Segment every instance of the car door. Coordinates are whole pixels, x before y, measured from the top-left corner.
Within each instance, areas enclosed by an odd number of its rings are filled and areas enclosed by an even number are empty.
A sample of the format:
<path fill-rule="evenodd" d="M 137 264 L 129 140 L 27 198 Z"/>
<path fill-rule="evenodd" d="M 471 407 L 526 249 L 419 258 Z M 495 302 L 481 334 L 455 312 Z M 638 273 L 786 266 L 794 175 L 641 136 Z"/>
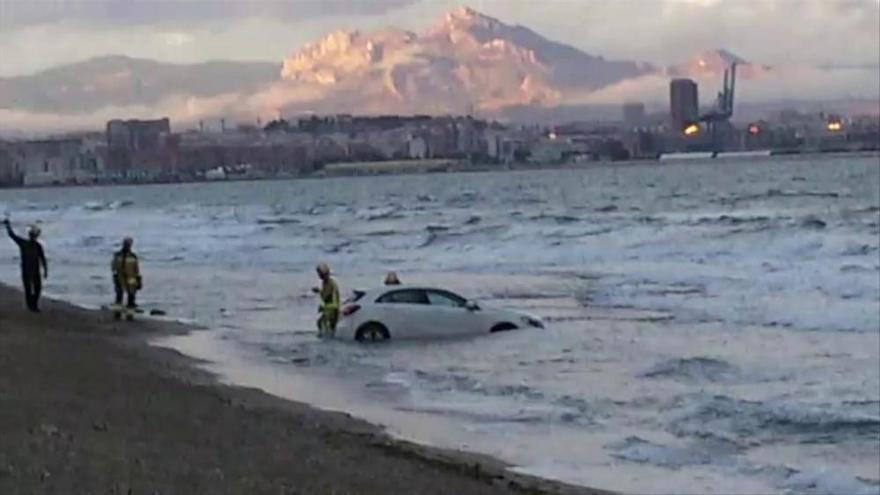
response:
<path fill-rule="evenodd" d="M 481 320 L 475 312 L 467 308 L 467 300 L 451 292 L 440 290 L 427 290 L 426 295 L 431 308 L 432 323 L 433 329 L 429 331 L 438 336 L 445 336 L 481 333 L 480 326 Z"/>
<path fill-rule="evenodd" d="M 424 290 L 420 289 L 400 289 L 387 292 L 376 300 L 377 319 L 388 328 L 392 338 L 409 338 L 425 336 L 428 332 L 431 308 Z"/>

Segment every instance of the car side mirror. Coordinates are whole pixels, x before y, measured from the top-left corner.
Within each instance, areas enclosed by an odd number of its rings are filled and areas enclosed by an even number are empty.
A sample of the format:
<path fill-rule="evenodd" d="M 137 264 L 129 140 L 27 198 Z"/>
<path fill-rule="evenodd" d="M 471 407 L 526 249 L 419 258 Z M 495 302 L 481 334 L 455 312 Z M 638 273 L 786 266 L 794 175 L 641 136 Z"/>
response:
<path fill-rule="evenodd" d="M 465 304 L 465 308 L 470 311 L 479 311 L 480 309 L 479 305 L 476 302 L 472 301 L 467 301 Z"/>

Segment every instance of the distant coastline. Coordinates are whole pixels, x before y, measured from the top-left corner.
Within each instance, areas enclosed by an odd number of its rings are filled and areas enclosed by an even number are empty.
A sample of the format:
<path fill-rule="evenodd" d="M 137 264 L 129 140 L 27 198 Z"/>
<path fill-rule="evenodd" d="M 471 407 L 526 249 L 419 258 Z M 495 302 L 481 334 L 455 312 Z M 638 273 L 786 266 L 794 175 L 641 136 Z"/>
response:
<path fill-rule="evenodd" d="M 859 149 L 855 150 L 814 150 L 810 151 L 792 150 L 769 150 L 765 153 L 725 153 L 717 154 L 696 152 L 671 154 L 665 160 L 660 157 L 631 159 L 618 161 L 606 160 L 542 164 L 538 163 L 473 163 L 466 160 L 442 159 L 412 160 L 392 160 L 368 162 L 358 161 L 331 163 L 309 174 L 269 176 L 237 176 L 231 175 L 221 179 L 208 179 L 204 178 L 180 180 L 101 180 L 81 183 L 60 183 L 20 186 L 0 186 L 0 190 L 111 186 L 143 186 L 154 185 L 257 181 L 274 181 L 376 176 L 412 175 L 442 173 L 472 173 L 572 169 L 604 167 L 624 167 L 649 164 L 661 166 L 677 163 L 698 163 L 739 162 L 760 160 L 797 159 L 813 156 L 821 157 L 836 156 L 880 156 L 880 149 Z"/>

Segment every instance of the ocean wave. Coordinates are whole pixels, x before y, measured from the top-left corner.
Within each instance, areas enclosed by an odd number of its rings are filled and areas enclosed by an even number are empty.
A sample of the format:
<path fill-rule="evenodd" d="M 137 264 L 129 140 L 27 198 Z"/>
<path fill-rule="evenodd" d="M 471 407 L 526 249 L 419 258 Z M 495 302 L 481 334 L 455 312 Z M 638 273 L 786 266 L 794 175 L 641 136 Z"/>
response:
<path fill-rule="evenodd" d="M 296 218 L 289 216 L 276 216 L 272 217 L 260 217 L 255 220 L 258 225 L 275 225 L 296 224 L 300 224 L 303 222 Z"/>
<path fill-rule="evenodd" d="M 541 197 L 535 196 L 516 196 L 512 201 L 513 204 L 522 205 L 532 205 L 543 204 L 547 201 Z"/>
<path fill-rule="evenodd" d="M 700 396 L 690 409 L 670 423 L 669 430 L 679 436 L 711 437 L 737 441 L 747 438 L 794 436 L 802 437 L 800 441 L 838 441 L 844 436 L 880 440 L 880 413 L 875 408 L 847 406 L 831 404 L 822 405 L 794 404 L 774 404 L 736 399 L 721 395 L 707 397 Z"/>
<path fill-rule="evenodd" d="M 388 206 L 390 207 L 376 208 L 372 208 L 355 211 L 355 219 L 370 221 L 386 219 L 400 219 L 405 218 L 405 215 L 400 212 L 400 208 L 395 206 Z"/>
<path fill-rule="evenodd" d="M 520 406 L 528 408 L 528 404 L 542 405 L 549 408 L 551 418 L 543 418 L 570 424 L 585 426 L 594 424 L 597 417 L 605 414 L 603 408 L 582 398 L 568 395 L 558 396 L 549 396 L 544 392 L 531 386 L 520 384 L 485 383 L 471 376 L 453 373 L 441 374 L 416 369 L 414 375 L 417 380 L 419 388 L 424 388 L 434 393 L 466 393 L 492 398 L 514 400 Z"/>
<path fill-rule="evenodd" d="M 363 235 L 369 237 L 386 237 L 393 236 L 399 234 L 399 232 L 395 230 L 391 229 L 379 229 L 381 230 L 370 231 L 364 232 Z"/>
<path fill-rule="evenodd" d="M 92 235 L 83 237 L 78 244 L 84 247 L 91 248 L 96 247 L 100 245 L 104 242 L 104 237 L 96 235 Z"/>
<path fill-rule="evenodd" d="M 394 409 L 405 412 L 413 412 L 423 414 L 434 414 L 468 420 L 472 422 L 489 423 L 529 423 L 533 424 L 542 423 L 548 420 L 550 415 L 544 411 L 537 411 L 519 410 L 507 413 L 498 411 L 484 411 L 471 409 L 461 406 L 451 404 L 445 405 L 403 406 L 399 406 Z"/>
<path fill-rule="evenodd" d="M 591 237 L 603 235 L 616 231 L 614 227 L 603 227 L 593 229 L 576 231 L 568 230 L 558 230 L 548 233 L 544 237 L 548 239 L 576 239 L 586 237 Z"/>
<path fill-rule="evenodd" d="M 611 205 L 607 205 L 595 208 L 594 211 L 600 213 L 607 213 L 614 212 L 618 211 L 618 207 L 613 204 L 609 204 Z"/>
<path fill-rule="evenodd" d="M 556 299 L 568 297 L 569 294 L 563 293 L 558 293 L 538 292 L 519 290 L 502 289 L 497 291 L 494 291 L 486 297 L 486 299 L 499 300 L 507 300 L 526 299 L 531 300 L 552 299 Z"/>
<path fill-rule="evenodd" d="M 456 195 L 450 197 L 444 202 L 448 206 L 469 206 L 478 200 L 480 197 L 478 193 L 474 191 L 465 190 Z"/>
<path fill-rule="evenodd" d="M 766 223 L 772 220 L 769 216 L 758 215 L 750 216 L 741 216 L 726 214 L 715 216 L 706 216 L 700 217 L 689 223 L 692 225 L 722 225 L 737 226 L 745 224 L 758 223 Z"/>
<path fill-rule="evenodd" d="M 801 470 L 796 470 L 778 486 L 791 494 L 806 495 L 836 495 L 840 494 L 853 495 L 880 495 L 880 481 L 874 480 L 864 480 L 839 470 L 827 467 L 822 467 L 817 469 Z"/>
<path fill-rule="evenodd" d="M 677 469 L 687 466 L 700 465 L 705 465 L 722 462 L 739 452 L 738 448 L 724 442 L 704 442 L 698 445 L 694 444 L 682 447 L 674 446 L 666 446 L 651 442 L 636 436 L 630 436 L 620 442 L 616 442 L 605 446 L 606 449 L 612 450 L 612 456 L 621 459 L 639 463 L 645 463 L 668 468 Z"/>
<path fill-rule="evenodd" d="M 465 240 L 482 237 L 489 235 L 496 235 L 509 229 L 504 225 L 489 225 L 467 230 L 453 230 L 451 227 L 442 225 L 430 225 L 425 228 L 427 235 L 421 244 L 417 245 L 420 249 L 446 242 L 454 241 L 459 243 Z"/>
<path fill-rule="evenodd" d="M 801 219 L 800 226 L 807 228 L 816 229 L 823 229 L 828 225 L 825 221 L 818 217 L 814 215 L 809 215 Z"/>
<path fill-rule="evenodd" d="M 851 244 L 842 249 L 841 255 L 846 256 L 861 256 L 870 254 L 873 252 L 878 251 L 879 247 L 865 244 Z"/>
<path fill-rule="evenodd" d="M 752 201 L 777 198 L 796 198 L 800 197 L 805 198 L 840 198 L 848 194 L 834 191 L 808 191 L 788 190 L 772 188 L 762 193 L 743 195 L 732 195 L 722 196 L 710 199 L 709 202 L 717 204 L 730 205 L 734 205 L 738 203 Z"/>
<path fill-rule="evenodd" d="M 704 357 L 695 357 L 691 358 L 680 358 L 664 361 L 652 367 L 638 376 L 645 378 L 666 378 L 679 380 L 716 382 L 727 383 L 737 381 L 740 377 L 740 370 L 734 365 L 722 360 Z"/>
<path fill-rule="evenodd" d="M 481 217 L 476 215 L 474 215 L 470 217 L 464 222 L 464 225 L 475 225 L 481 222 Z"/>
<path fill-rule="evenodd" d="M 130 200 L 118 200 L 116 201 L 107 202 L 95 201 L 89 201 L 82 205 L 82 209 L 88 211 L 93 211 L 116 210 L 134 205 L 134 201 Z"/>
<path fill-rule="evenodd" d="M 533 216 L 527 217 L 527 220 L 534 221 L 540 221 L 549 220 L 553 221 L 558 224 L 566 224 L 575 223 L 581 221 L 581 218 L 573 215 L 563 214 L 546 213 L 542 212 L 542 213 Z"/>
<path fill-rule="evenodd" d="M 324 252 L 330 254 L 335 254 L 340 252 L 355 245 L 357 242 L 353 240 L 344 240 L 324 247 Z"/>
<path fill-rule="evenodd" d="M 878 267 L 871 267 L 860 265 L 851 264 L 847 264 L 840 267 L 840 273 L 872 273 L 877 271 Z"/>

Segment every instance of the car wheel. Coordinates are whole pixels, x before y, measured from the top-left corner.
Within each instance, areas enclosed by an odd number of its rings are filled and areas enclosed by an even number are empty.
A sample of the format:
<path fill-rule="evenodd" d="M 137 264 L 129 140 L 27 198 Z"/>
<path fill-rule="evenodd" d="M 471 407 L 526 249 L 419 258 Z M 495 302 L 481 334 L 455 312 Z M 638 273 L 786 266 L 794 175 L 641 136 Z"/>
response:
<path fill-rule="evenodd" d="M 385 326 L 379 323 L 372 322 L 364 325 L 359 328 L 356 333 L 355 338 L 358 342 L 372 342 L 390 340 L 390 334 Z"/>
<path fill-rule="evenodd" d="M 499 323 L 492 327 L 490 331 L 492 333 L 508 331 L 515 330 L 519 327 L 513 324 L 508 322 L 503 323 Z"/>

